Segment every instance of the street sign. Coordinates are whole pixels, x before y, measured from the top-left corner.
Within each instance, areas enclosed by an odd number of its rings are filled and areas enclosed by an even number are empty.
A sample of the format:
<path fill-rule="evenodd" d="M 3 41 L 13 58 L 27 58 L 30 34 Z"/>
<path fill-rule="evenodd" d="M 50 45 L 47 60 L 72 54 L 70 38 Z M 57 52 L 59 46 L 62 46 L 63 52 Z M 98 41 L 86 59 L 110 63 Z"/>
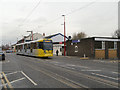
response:
<path fill-rule="evenodd" d="M 72 43 L 76 43 L 80 42 L 80 40 L 72 40 Z"/>

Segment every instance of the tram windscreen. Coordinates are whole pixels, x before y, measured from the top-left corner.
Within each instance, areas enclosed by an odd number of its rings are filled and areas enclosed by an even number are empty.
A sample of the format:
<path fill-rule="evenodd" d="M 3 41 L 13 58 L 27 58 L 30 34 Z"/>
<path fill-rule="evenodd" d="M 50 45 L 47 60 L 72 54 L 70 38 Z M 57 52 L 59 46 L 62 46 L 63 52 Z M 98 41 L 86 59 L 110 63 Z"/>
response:
<path fill-rule="evenodd" d="M 44 49 L 45 50 L 52 50 L 53 48 L 53 44 L 49 42 L 45 42 L 43 43 L 44 47 L 43 45 Z"/>

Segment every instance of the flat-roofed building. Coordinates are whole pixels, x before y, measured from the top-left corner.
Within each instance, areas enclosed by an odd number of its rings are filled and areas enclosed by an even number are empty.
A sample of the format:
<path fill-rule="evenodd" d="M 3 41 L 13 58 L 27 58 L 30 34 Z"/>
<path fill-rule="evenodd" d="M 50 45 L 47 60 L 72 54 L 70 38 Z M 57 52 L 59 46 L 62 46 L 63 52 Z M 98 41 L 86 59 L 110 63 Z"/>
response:
<path fill-rule="evenodd" d="M 67 55 L 70 56 L 76 56 L 83 57 L 85 56 L 90 58 L 103 59 L 120 59 L 120 39 L 116 38 L 104 37 L 89 37 L 91 38 L 86 38 L 78 40 L 71 40 L 67 41 Z"/>

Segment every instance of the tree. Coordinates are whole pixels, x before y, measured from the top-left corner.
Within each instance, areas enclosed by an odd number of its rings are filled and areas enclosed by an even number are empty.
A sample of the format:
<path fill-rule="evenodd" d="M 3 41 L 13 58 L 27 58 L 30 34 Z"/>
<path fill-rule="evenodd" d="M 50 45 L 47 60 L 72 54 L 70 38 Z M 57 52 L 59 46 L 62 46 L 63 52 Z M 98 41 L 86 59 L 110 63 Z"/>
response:
<path fill-rule="evenodd" d="M 83 32 L 79 32 L 79 33 L 76 34 L 75 32 L 73 35 L 73 39 L 72 37 L 73 40 L 77 39 L 86 38 L 87 35 Z"/>
<path fill-rule="evenodd" d="M 4 50 L 8 50 L 10 48 L 9 44 L 5 44 L 7 45 L 2 45 L 2 49 Z"/>
<path fill-rule="evenodd" d="M 114 37 L 120 38 L 120 29 L 119 29 L 114 32 Z"/>

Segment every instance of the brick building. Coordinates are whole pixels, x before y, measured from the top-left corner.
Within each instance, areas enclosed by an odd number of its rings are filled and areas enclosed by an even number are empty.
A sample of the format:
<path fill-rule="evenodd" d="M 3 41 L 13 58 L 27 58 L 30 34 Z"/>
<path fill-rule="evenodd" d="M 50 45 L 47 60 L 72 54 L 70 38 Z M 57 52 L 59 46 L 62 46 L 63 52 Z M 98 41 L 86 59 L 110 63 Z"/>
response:
<path fill-rule="evenodd" d="M 120 59 L 120 39 L 116 38 L 102 37 L 93 37 L 89 38 L 86 38 L 78 40 L 71 40 L 67 41 L 67 55 L 70 56 L 77 56 L 81 57 L 86 56 L 90 58 L 103 59 Z"/>

